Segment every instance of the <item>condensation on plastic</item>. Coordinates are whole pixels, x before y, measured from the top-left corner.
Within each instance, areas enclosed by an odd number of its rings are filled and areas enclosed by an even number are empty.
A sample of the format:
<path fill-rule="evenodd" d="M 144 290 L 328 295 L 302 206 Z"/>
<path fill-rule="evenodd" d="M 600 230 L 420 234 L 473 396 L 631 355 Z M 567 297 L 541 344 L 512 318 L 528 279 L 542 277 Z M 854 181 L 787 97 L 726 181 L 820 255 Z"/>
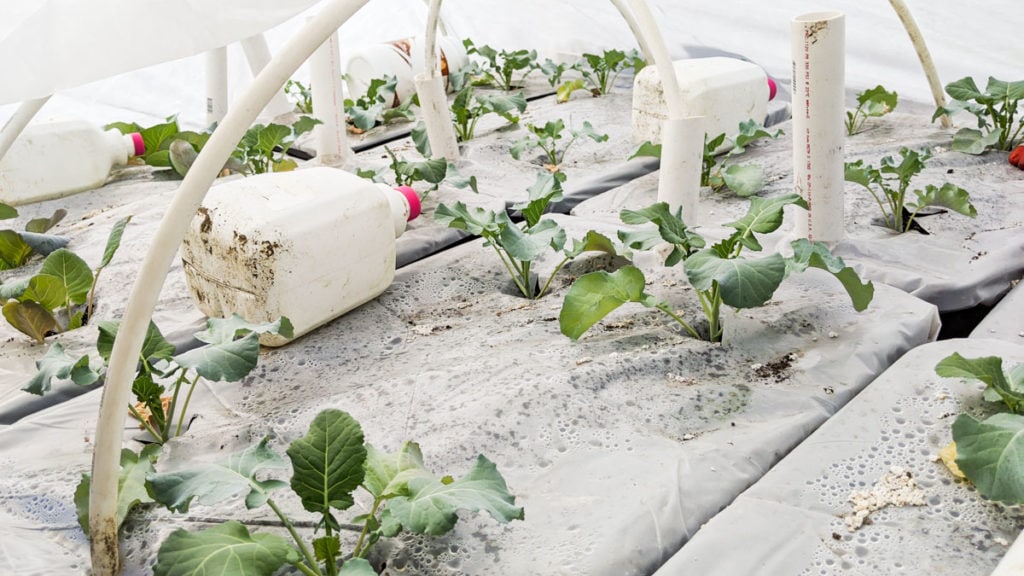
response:
<path fill-rule="evenodd" d="M 956 351 L 967 357 L 998 355 L 1011 363 L 1024 361 L 1024 347 L 1004 340 L 973 339 L 951 340 L 921 346 L 909 352 L 696 534 L 655 576 L 765 574 L 786 574 L 806 576 L 901 574 L 987 574 L 1001 558 L 1024 524 L 1024 514 L 1018 507 L 1005 507 L 983 500 L 969 484 L 954 478 L 937 458 L 937 452 L 951 441 L 950 428 L 956 413 L 985 411 L 980 385 L 937 377 L 933 368 L 942 359 Z M 853 511 L 847 499 L 853 491 L 868 489 L 894 465 L 909 471 L 926 494 L 926 506 L 882 509 L 871 514 L 872 522 L 851 534 L 841 516 Z"/>
<path fill-rule="evenodd" d="M 858 315 L 831 276 L 809 273 L 790 278 L 768 308 L 727 315 L 727 322 L 742 325 L 746 340 L 725 346 L 701 343 L 679 334 L 665 317 L 638 306 L 625 306 L 575 344 L 559 333 L 556 320 L 566 288 L 565 275 L 555 280 L 553 293 L 534 304 L 512 295 L 507 275 L 492 251 L 477 240 L 400 269 L 391 288 L 375 300 L 281 349 L 264 351 L 257 369 L 241 383 L 217 383 L 195 393 L 197 419 L 187 436 L 162 455 L 160 469 L 169 470 L 188 459 L 213 460 L 272 433 L 277 451 L 304 433 L 313 415 L 327 406 L 347 410 L 359 419 L 374 447 L 394 451 L 406 438 L 421 442 L 428 467 L 440 473 L 464 474 L 478 453 L 493 459 L 526 510 L 526 521 L 503 526 L 478 515 L 464 515 L 454 534 L 438 539 L 403 538 L 395 542 L 387 562 L 395 574 L 649 574 L 718 510 L 905 351 L 934 337 L 937 318 L 934 307 L 881 285 L 871 309 Z M 0 526 L 0 539 L 13 538 L 28 529 L 53 531 L 50 538 L 18 543 L 4 561 L 48 557 L 57 567 L 81 565 L 87 550 L 70 517 L 70 496 L 81 472 L 87 470 L 98 391 L 25 418 L 0 432 L 0 456 L 11 471 L 0 483 L 0 498 L 13 522 Z M 200 522 L 156 511 L 131 522 L 124 542 L 126 573 L 144 572 L 160 541 L 174 528 L 199 529 Z M 654 291 L 693 318 L 698 306 L 676 273 L 651 257 L 641 261 Z M 239 504 L 189 510 L 194 519 L 236 516 L 266 521 L 266 509 L 246 513 Z M 592 228 L 611 234 L 608 225 L 559 216 L 573 238 Z M 781 360 L 796 355 L 776 376 L 758 378 L 753 365 Z M 578 275 L 608 261 L 600 257 L 582 259 L 563 274 Z M 295 501 L 281 502 L 296 519 L 310 519 Z M 536 265 L 543 277 L 555 266 L 554 254 Z M 176 301 L 176 310 L 191 310 L 191 303 Z"/>

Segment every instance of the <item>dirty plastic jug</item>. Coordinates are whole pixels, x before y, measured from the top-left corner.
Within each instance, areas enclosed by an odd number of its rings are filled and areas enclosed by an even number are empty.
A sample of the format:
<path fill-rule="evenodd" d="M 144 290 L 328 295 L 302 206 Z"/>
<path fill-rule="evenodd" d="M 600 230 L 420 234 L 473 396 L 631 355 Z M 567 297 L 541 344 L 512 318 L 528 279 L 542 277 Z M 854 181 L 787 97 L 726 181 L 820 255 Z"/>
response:
<path fill-rule="evenodd" d="M 350 57 L 346 65 L 346 79 L 350 98 L 355 99 L 365 94 L 372 80 L 392 76 L 397 78 L 395 98 L 389 105 L 395 108 L 415 95 L 414 78 L 423 71 L 423 45 L 419 38 L 414 37 L 363 47 Z M 468 64 L 468 55 L 465 47 L 459 39 L 453 37 L 439 36 L 436 41 L 441 71 L 447 89 L 449 74 L 460 70 Z"/>
<path fill-rule="evenodd" d="M 92 123 L 78 119 L 66 119 L 30 124 L 15 141 L 0 162 L 0 201 L 15 206 L 64 196 L 102 186 L 108 178 L 112 168 L 126 164 L 131 157 L 142 155 L 145 151 L 141 135 L 137 133 L 123 135 L 116 130 L 104 131 Z"/>
<path fill-rule="evenodd" d="M 738 133 L 739 123 L 751 119 L 763 124 L 766 118 L 768 103 L 775 95 L 775 84 L 758 65 L 742 60 L 723 57 L 712 57 L 675 61 L 674 66 L 682 96 L 685 117 L 702 116 L 707 137 L 713 138 L 722 133 L 731 138 Z M 661 80 L 656 66 L 647 66 L 635 77 L 632 107 L 632 126 L 633 138 L 636 143 L 647 141 L 660 144 L 662 124 L 668 115 Z"/>
<path fill-rule="evenodd" d="M 396 239 L 405 231 L 406 223 L 419 215 L 421 205 L 415 191 L 408 187 L 391 188 L 334 168 L 318 167 L 290 172 L 264 174 L 224 183 L 211 188 L 194 218 L 182 244 L 182 258 L 188 287 L 199 309 L 209 317 L 226 317 L 236 313 L 251 322 L 267 322 L 285 316 L 293 323 L 295 339 L 377 296 L 390 285 L 395 275 Z M 265 333 L 259 340 L 267 346 L 281 346 L 291 339 Z"/>

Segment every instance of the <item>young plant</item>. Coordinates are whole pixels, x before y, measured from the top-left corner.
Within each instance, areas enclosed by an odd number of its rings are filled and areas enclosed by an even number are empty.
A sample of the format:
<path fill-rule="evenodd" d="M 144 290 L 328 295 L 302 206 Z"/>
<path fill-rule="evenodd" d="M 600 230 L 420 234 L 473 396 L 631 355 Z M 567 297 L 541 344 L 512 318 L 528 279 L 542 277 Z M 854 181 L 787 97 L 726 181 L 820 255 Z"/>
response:
<path fill-rule="evenodd" d="M 528 299 L 538 299 L 546 293 L 553 279 L 565 264 L 586 251 L 600 251 L 615 254 L 615 249 L 610 240 L 595 232 L 591 232 L 582 240 L 574 240 L 571 248 L 565 248 L 567 239 L 565 231 L 554 221 L 542 217 L 551 202 L 561 199 L 562 195 L 561 183 L 565 177 L 560 173 L 540 172 L 535 184 L 531 187 L 528 201 L 514 205 L 513 209 L 520 210 L 524 218 L 522 225 L 515 224 L 505 212 L 497 213 L 479 208 L 469 208 L 460 201 L 451 207 L 444 204 L 439 205 L 435 214 L 435 219 L 451 228 L 459 229 L 484 238 L 486 247 L 491 246 L 498 255 L 519 291 Z M 563 253 L 563 257 L 542 287 L 538 289 L 531 277 L 532 264 L 550 250 Z"/>
<path fill-rule="evenodd" d="M 450 109 L 457 137 L 459 142 L 466 142 L 474 137 L 476 127 L 480 118 L 491 113 L 497 114 L 512 124 L 517 124 L 520 118 L 512 112 L 517 111 L 521 113 L 526 110 L 527 102 L 522 92 L 515 94 L 474 94 L 475 90 L 472 84 L 466 84 L 457 93 L 451 104 Z"/>
<path fill-rule="evenodd" d="M 132 388 L 137 403 L 128 407 L 129 412 L 151 436 L 150 442 L 161 444 L 182 433 L 188 422 L 188 407 L 193 393 L 200 378 L 210 381 L 238 382 L 257 366 L 260 334 L 268 333 L 291 337 L 293 332 L 291 324 L 285 317 L 273 323 L 252 324 L 237 316 L 226 319 L 209 318 L 206 330 L 194 335 L 204 345 L 175 355 L 175 346 L 165 339 L 155 324 L 151 323 L 145 338 Z M 90 385 L 105 375 L 119 326 L 117 321 L 98 322 L 99 332 L 96 347 L 103 364 L 97 367 L 92 366 L 88 353 L 76 358 L 67 354 L 59 342 L 52 345 L 43 358 L 35 362 L 39 370 L 23 390 L 41 396 L 50 390 L 54 380 L 70 380 L 79 385 Z"/>
<path fill-rule="evenodd" d="M 234 494 L 244 493 L 246 509 L 269 506 L 289 534 L 292 542 L 274 534 L 251 533 L 244 524 L 234 521 L 193 533 L 180 529 L 169 535 L 159 547 L 154 573 L 158 576 L 179 576 L 214 573 L 241 576 L 271 576 L 288 564 L 307 576 L 376 576 L 376 572 L 366 558 L 376 541 L 405 532 L 438 536 L 451 531 L 462 512 L 486 512 L 498 522 L 505 523 L 525 517 L 495 465 L 482 455 L 464 478 L 437 477 L 424 467 L 419 445 L 407 441 L 397 453 L 385 453 L 366 443 L 360 424 L 343 410 L 323 410 L 313 419 L 307 435 L 292 442 L 286 452 L 292 468 L 290 484 L 272 477 L 272 472 L 289 467 L 283 458 L 268 447 L 268 439 L 222 461 L 167 473 L 148 474 L 147 480 L 152 498 L 172 511 L 187 512 L 193 502 L 215 504 Z M 298 496 L 305 510 L 317 516 L 315 537 L 308 544 L 297 531 L 294 522 L 275 501 L 273 493 L 288 486 Z M 373 500 L 368 512 L 353 518 L 360 532 L 351 553 L 343 554 L 339 532 L 345 529 L 336 515 L 352 507 L 359 487 Z"/>
<path fill-rule="evenodd" d="M 404 102 L 399 102 L 396 92 L 397 82 L 397 76 L 386 76 L 385 77 L 371 80 L 367 88 L 367 92 L 355 99 L 346 99 L 344 103 L 346 112 L 353 127 L 350 129 L 358 134 L 369 130 L 380 124 L 385 124 L 398 120 L 411 121 L 416 118 L 411 108 L 418 101 L 415 96 Z"/>
<path fill-rule="evenodd" d="M 293 170 L 298 167 L 295 161 L 284 156 L 299 136 L 313 129 L 320 121 L 308 116 L 302 116 L 291 126 L 272 123 L 268 125 L 257 124 L 249 128 L 237 146 L 233 156 L 248 168 L 248 173 L 257 174 L 272 172 L 284 172 Z"/>
<path fill-rule="evenodd" d="M 933 122 L 941 116 L 963 110 L 977 117 L 977 129 L 962 128 L 954 135 L 952 146 L 954 150 L 970 154 L 980 154 L 989 149 L 1008 151 L 1013 149 L 1016 144 L 1022 141 L 1024 129 L 1024 113 L 1021 109 L 1021 103 L 1024 99 L 1024 81 L 1007 82 L 990 77 L 983 93 L 971 77 L 966 77 L 946 85 L 945 90 L 953 99 L 947 107 L 938 108 L 932 118 Z"/>
<path fill-rule="evenodd" d="M 568 150 L 576 140 L 582 137 L 589 138 L 596 142 L 605 142 L 609 138 L 607 134 L 598 134 L 588 121 L 584 121 L 582 130 L 568 129 L 569 137 L 563 146 L 559 147 L 559 140 L 563 140 L 563 133 L 566 128 L 563 120 L 559 119 L 555 121 L 549 121 L 543 127 L 532 124 L 525 125 L 530 134 L 511 145 L 510 152 L 515 159 L 519 160 L 524 152 L 535 149 L 543 151 L 547 161 L 545 167 L 550 171 L 555 172 L 559 171 L 565 155 Z"/>
<path fill-rule="evenodd" d="M 467 50 L 467 54 L 475 54 L 483 58 L 488 69 L 485 73 L 485 79 L 504 91 L 508 92 L 522 83 L 529 74 L 536 68 L 537 54 L 535 50 L 522 49 L 514 51 L 498 51 L 486 45 L 477 47 L 468 37 L 463 42 Z M 517 73 L 521 74 L 515 83 L 515 77 Z"/>
<path fill-rule="evenodd" d="M 610 93 L 619 75 L 627 69 L 633 69 L 634 73 L 639 73 L 647 64 L 637 50 L 623 51 L 614 49 L 604 51 L 601 55 L 585 53 L 580 61 L 574 64 L 572 68 L 581 74 L 582 78 L 569 81 L 562 84 L 557 91 L 557 102 L 562 103 L 567 102 L 573 93 L 578 90 L 589 90 L 593 96 L 598 97 Z"/>
<path fill-rule="evenodd" d="M 180 130 L 175 116 L 169 116 L 165 122 L 146 127 L 135 123 L 115 122 L 107 125 L 105 129 L 116 129 L 125 134 L 136 132 L 141 134 L 145 147 L 145 153 L 138 158 L 147 165 L 160 168 L 172 168 L 171 147 L 174 142 L 179 141 L 187 142 L 195 152 L 200 152 L 212 134 Z"/>
<path fill-rule="evenodd" d="M 763 138 L 775 139 L 784 133 L 780 130 L 769 132 L 753 119 L 739 123 L 739 131 L 735 137 L 730 139 L 723 133 L 710 139 L 705 135 L 702 157 L 701 186 L 706 186 L 717 192 L 727 189 L 742 197 L 752 196 L 764 187 L 764 175 L 761 167 L 754 164 L 735 164 L 725 165 L 725 160 L 742 154 L 751 143 Z M 661 157 L 662 145 L 646 141 L 629 159 L 642 156 Z M 719 150 L 731 145 L 729 152 L 719 159 Z"/>
<path fill-rule="evenodd" d="M 457 188 L 464 188 L 468 187 L 477 192 L 477 181 L 475 176 L 465 177 L 460 174 L 455 164 L 441 158 L 428 158 L 418 161 L 412 161 L 395 154 L 388 146 L 383 147 L 391 161 L 388 167 L 391 171 L 392 181 L 388 181 L 383 175 L 387 168 L 379 170 L 357 170 L 357 175 L 375 182 L 387 183 L 396 186 L 408 186 L 413 187 L 420 191 L 422 197 L 438 189 L 439 185 L 446 180 Z M 430 185 L 427 187 L 417 185 L 417 183 Z"/>
<path fill-rule="evenodd" d="M 294 102 L 299 113 L 307 115 L 313 114 L 313 100 L 311 88 L 298 81 L 289 79 L 284 86 L 284 91 Z"/>
<path fill-rule="evenodd" d="M 898 164 L 890 155 L 882 158 L 879 169 L 860 160 L 845 163 L 845 180 L 859 184 L 868 190 L 880 208 L 886 226 L 900 233 L 908 231 L 915 225 L 915 218 L 923 208 L 931 206 L 942 206 L 969 217 L 975 217 L 977 213 L 971 202 L 967 191 L 950 183 L 946 183 L 939 187 L 929 184 L 922 190 L 914 189 L 915 201 L 909 201 L 908 192 L 912 178 L 922 171 L 931 155 L 928 149 L 918 152 L 903 146 L 899 151 L 900 157 Z"/>
<path fill-rule="evenodd" d="M 673 247 L 664 264 L 670 267 L 682 263 L 687 279 L 697 294 L 707 325 L 706 339 L 716 342 L 722 338 L 721 308 L 724 304 L 739 309 L 760 307 L 767 302 L 788 275 L 803 271 L 810 267 L 826 270 L 841 282 L 857 311 L 865 310 L 873 297 L 874 289 L 871 283 L 862 283 L 854 270 L 832 255 L 825 244 L 801 239 L 791 242 L 792 256 L 784 256 L 778 253 L 755 259 L 743 257 L 744 250 L 761 251 L 762 247 L 755 235 L 773 232 L 782 225 L 784 206 L 795 205 L 806 209 L 806 202 L 796 194 L 767 199 L 753 197 L 746 216 L 725 225 L 735 229 L 732 235 L 707 249 L 705 239 L 685 225 L 678 209 L 674 214 L 664 202 L 642 210 L 623 210 L 620 216 L 624 223 L 633 225 L 653 223 L 657 228 L 634 231 L 620 231 L 619 238 L 628 248 L 646 250 L 664 242 Z M 624 303 L 633 302 L 665 312 L 695 338 L 703 336 L 696 329 L 673 311 L 669 304 L 646 292 L 646 279 L 638 267 L 626 266 L 614 272 L 600 271 L 580 276 L 566 294 L 559 320 L 562 333 L 576 340 L 592 326 Z"/>
<path fill-rule="evenodd" d="M 893 111 L 897 105 L 898 97 L 896 91 L 890 92 L 886 91 L 883 86 L 879 85 L 872 89 L 866 90 L 857 95 L 858 107 L 853 111 L 847 111 L 847 117 L 845 124 L 848 135 L 852 136 L 861 131 L 864 123 L 868 118 L 883 116 Z"/>
<path fill-rule="evenodd" d="M 67 239 L 45 233 L 66 217 L 67 212 L 63 209 L 58 209 L 48 218 L 38 218 L 30 220 L 25 226 L 24 232 L 19 232 L 12 229 L 0 229 L 0 271 L 18 268 L 26 264 L 35 254 L 44 256 L 67 244 Z M 0 203 L 0 220 L 8 220 L 18 217 L 17 209 L 4 203 Z"/>
<path fill-rule="evenodd" d="M 3 316 L 12 327 L 42 344 L 46 336 L 79 328 L 91 317 L 94 294 L 100 273 L 110 262 L 119 247 L 124 228 L 130 220 L 130 216 L 117 222 L 109 234 L 103 257 L 98 267 L 93 271 L 83 259 L 67 248 L 60 248 L 48 254 L 38 272 L 30 278 L 0 286 L 0 300 Z"/>
<path fill-rule="evenodd" d="M 534 64 L 534 68 L 540 71 L 545 77 L 552 88 L 559 86 L 562 82 L 562 78 L 566 72 L 573 69 L 573 66 L 565 63 L 555 63 L 551 58 L 546 58 L 543 64 Z"/>
<path fill-rule="evenodd" d="M 969 359 L 955 353 L 940 361 L 935 368 L 937 374 L 944 377 L 981 381 L 987 385 L 982 397 L 988 402 L 1001 403 L 1005 410 L 981 421 L 968 414 L 959 414 L 952 426 L 953 444 L 944 451 L 943 461 L 947 461 L 945 453 L 950 453 L 949 461 L 956 461 L 951 470 L 972 482 L 983 497 L 1010 505 L 1024 504 L 1024 461 L 1019 456 L 1024 447 L 1024 363 L 1004 372 L 1001 358 L 994 356 Z"/>

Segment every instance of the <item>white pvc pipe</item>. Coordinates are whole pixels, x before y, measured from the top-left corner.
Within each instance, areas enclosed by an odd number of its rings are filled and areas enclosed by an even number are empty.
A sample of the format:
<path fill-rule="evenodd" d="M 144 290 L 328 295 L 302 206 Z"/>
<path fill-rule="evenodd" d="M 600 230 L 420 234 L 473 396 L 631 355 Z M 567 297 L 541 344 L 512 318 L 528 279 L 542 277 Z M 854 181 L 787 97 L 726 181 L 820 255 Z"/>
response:
<path fill-rule="evenodd" d="M 18 137 L 35 116 L 45 103 L 49 100 L 50 96 L 39 98 L 22 102 L 14 114 L 8 120 L 0 131 L 0 161 L 5 155 Z"/>
<path fill-rule="evenodd" d="M 210 186 L 248 127 L 254 122 L 264 105 L 282 89 L 284 83 L 309 55 L 369 0 L 330 0 L 316 19 L 307 23 L 260 73 L 246 91 L 234 104 L 197 158 L 168 207 L 132 288 L 117 338 L 113 346 L 101 401 L 95 438 L 90 495 L 92 576 L 112 576 L 117 573 L 119 566 L 116 514 L 120 451 L 123 441 L 123 432 L 133 377 L 146 331 L 164 281 L 190 223 Z"/>
<path fill-rule="evenodd" d="M 797 217 L 796 234 L 814 241 L 835 242 L 844 237 L 844 209 L 845 73 L 845 16 L 841 12 L 829 11 L 805 14 L 797 17 L 791 22 L 791 46 L 793 62 L 793 152 L 795 189 L 807 201 L 808 210 Z"/>
<path fill-rule="evenodd" d="M 992 573 L 991 576 L 1019 576 L 1024 573 L 1024 531 L 1017 538 L 1011 547 Z"/>
<path fill-rule="evenodd" d="M 206 116 L 206 125 L 210 126 L 221 121 L 226 113 L 228 105 L 228 79 L 227 50 L 225 46 L 207 51 L 205 55 Z"/>
<path fill-rule="evenodd" d="M 944 108 L 946 104 L 945 95 L 935 66 L 921 31 L 907 6 L 903 0 L 890 0 L 890 4 L 895 10 L 911 40 L 919 59 L 925 74 L 937 108 Z M 945 128 L 951 128 L 950 118 L 945 114 L 940 117 L 941 125 Z"/>
<path fill-rule="evenodd" d="M 258 34 L 244 39 L 240 42 L 254 77 L 258 75 L 267 65 L 271 60 L 271 54 L 264 34 Z M 288 100 L 282 90 L 278 90 L 269 101 L 263 111 L 264 115 L 273 118 L 293 111 L 293 106 Z"/>
<path fill-rule="evenodd" d="M 316 129 L 317 160 L 320 164 L 334 166 L 345 164 L 353 158 L 353 154 L 347 143 L 344 113 L 344 97 L 342 87 L 341 67 L 337 31 L 313 53 L 309 61 L 314 116 L 322 122 Z"/>
<path fill-rule="evenodd" d="M 460 153 L 447 99 L 447 93 L 437 57 L 437 32 L 442 0 L 431 0 L 428 11 L 423 46 L 423 73 L 415 76 L 415 83 L 425 126 L 433 157 L 442 157 L 451 162 L 458 162 Z"/>
<path fill-rule="evenodd" d="M 703 157 L 703 145 L 705 132 L 703 117 L 698 116 L 665 121 L 663 125 L 662 138 L 662 151 L 658 189 L 658 201 L 667 203 L 672 211 L 681 208 L 684 222 L 691 227 L 699 225 L 697 207 L 699 202 L 700 180 Z"/>
<path fill-rule="evenodd" d="M 626 22 L 634 36 L 647 62 L 653 62 L 653 54 L 647 43 L 646 37 L 642 34 L 639 24 L 633 14 L 624 3 L 624 0 L 611 0 L 613 5 L 616 7 Z"/>

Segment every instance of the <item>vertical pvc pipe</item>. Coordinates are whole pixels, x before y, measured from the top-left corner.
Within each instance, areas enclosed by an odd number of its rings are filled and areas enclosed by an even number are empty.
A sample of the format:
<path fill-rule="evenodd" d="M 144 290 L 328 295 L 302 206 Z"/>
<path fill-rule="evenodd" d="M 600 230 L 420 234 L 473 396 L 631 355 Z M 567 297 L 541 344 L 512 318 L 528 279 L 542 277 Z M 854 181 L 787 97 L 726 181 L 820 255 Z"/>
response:
<path fill-rule="evenodd" d="M 13 116 L 11 116 L 0 131 L 0 161 L 5 155 L 18 137 L 46 102 L 50 99 L 50 95 L 46 97 L 25 101 L 20 104 Z"/>
<path fill-rule="evenodd" d="M 446 90 L 437 59 L 436 45 L 438 25 L 442 0 L 431 0 L 428 12 L 424 39 L 423 68 L 424 72 L 415 76 L 415 83 L 425 126 L 433 157 L 442 157 L 451 162 L 458 162 L 460 155 L 457 140 L 449 109 Z"/>
<path fill-rule="evenodd" d="M 322 122 L 317 128 L 317 138 L 316 142 L 318 162 L 325 165 L 340 165 L 352 159 L 352 152 L 347 143 L 344 113 L 344 98 L 342 87 L 341 67 L 337 31 L 314 52 L 309 61 L 314 116 Z"/>
<path fill-rule="evenodd" d="M 791 45 L 793 61 L 793 151 L 795 189 L 807 201 L 808 210 L 797 218 L 796 233 L 813 241 L 834 242 L 844 237 L 844 165 L 845 63 L 844 56 L 845 34 L 845 16 L 842 12 L 830 11 L 805 14 L 794 19 L 791 24 Z"/>
<path fill-rule="evenodd" d="M 120 452 L 132 382 L 145 334 L 162 286 L 169 269 L 194 215 L 213 181 L 237 143 L 268 101 L 281 91 L 284 83 L 309 55 L 369 0 L 329 0 L 317 18 L 303 26 L 256 78 L 242 96 L 236 101 L 193 164 L 167 209 L 132 287 L 118 335 L 114 342 L 102 395 L 94 446 L 90 500 L 90 533 L 93 576 L 113 576 L 119 569 L 118 538 L 116 518 Z"/>
<path fill-rule="evenodd" d="M 271 55 L 268 44 L 263 34 L 258 34 L 244 39 L 240 42 L 254 77 L 258 75 L 267 65 L 271 60 Z M 270 99 L 263 111 L 268 117 L 274 117 L 289 113 L 294 109 L 281 89 Z"/>
<path fill-rule="evenodd" d="M 703 117 L 698 116 L 666 121 L 663 125 L 662 140 L 661 174 L 659 178 L 658 201 L 668 203 L 672 211 L 682 208 L 683 221 L 692 227 L 700 225 L 697 209 L 699 199 L 700 179 L 703 157 L 703 145 L 705 132 Z M 673 145 L 665 145 L 671 141 Z"/>
<path fill-rule="evenodd" d="M 205 55 L 206 116 L 206 125 L 219 124 L 227 112 L 228 100 L 228 83 L 227 50 L 225 46 L 207 51 Z"/>
<path fill-rule="evenodd" d="M 942 108 L 946 106 L 946 101 L 942 86 L 935 66 L 922 34 L 908 7 L 903 0 L 890 0 L 891 5 L 900 19 L 915 49 L 925 74 L 937 108 Z M 951 123 L 948 115 L 941 115 L 941 125 L 945 128 L 951 128 Z"/>
<path fill-rule="evenodd" d="M 611 0 L 613 5 L 618 9 L 636 39 L 645 59 L 649 62 L 654 62 L 653 54 L 643 34 L 641 33 L 639 25 L 635 17 L 625 4 L 623 0 Z"/>

